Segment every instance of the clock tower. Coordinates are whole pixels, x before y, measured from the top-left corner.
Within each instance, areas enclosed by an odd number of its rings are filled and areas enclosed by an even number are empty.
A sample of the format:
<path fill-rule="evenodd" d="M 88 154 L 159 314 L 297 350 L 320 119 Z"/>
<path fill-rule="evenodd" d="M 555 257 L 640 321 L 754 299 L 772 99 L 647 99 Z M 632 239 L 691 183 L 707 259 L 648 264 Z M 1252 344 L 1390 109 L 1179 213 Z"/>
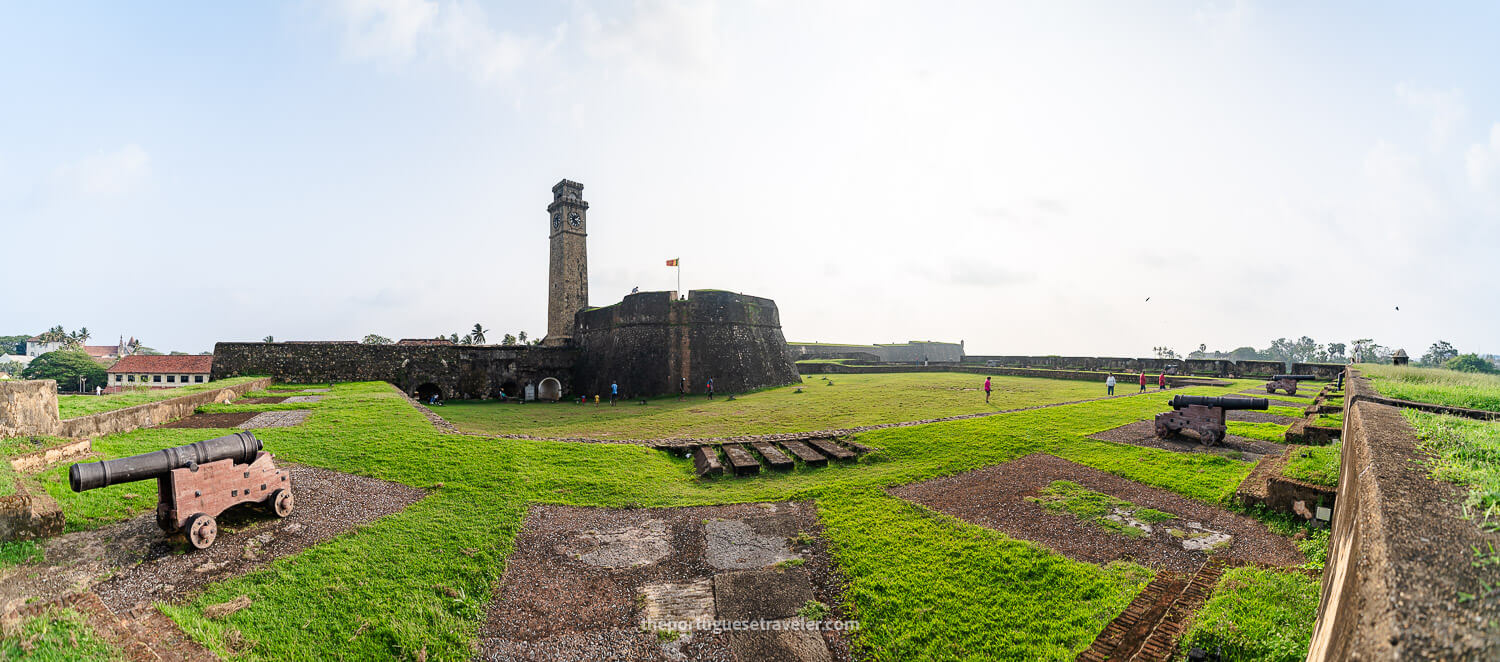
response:
<path fill-rule="evenodd" d="M 550 243 L 548 317 L 547 334 L 543 342 L 547 345 L 562 345 L 570 341 L 573 333 L 575 313 L 588 306 L 588 288 L 586 242 L 586 218 L 588 203 L 581 198 L 583 184 L 564 179 L 552 188 L 553 200 L 547 208 Z"/>

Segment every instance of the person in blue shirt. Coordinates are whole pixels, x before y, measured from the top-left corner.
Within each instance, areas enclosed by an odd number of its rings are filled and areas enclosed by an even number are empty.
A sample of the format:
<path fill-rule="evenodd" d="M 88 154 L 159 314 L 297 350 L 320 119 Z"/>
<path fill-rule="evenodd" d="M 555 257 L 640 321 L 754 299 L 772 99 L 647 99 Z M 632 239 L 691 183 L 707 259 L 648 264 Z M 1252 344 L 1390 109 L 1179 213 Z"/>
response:
<path fill-rule="evenodd" d="M 610 389 L 610 402 L 611 406 L 614 406 L 619 394 L 617 382 L 612 381 Z"/>

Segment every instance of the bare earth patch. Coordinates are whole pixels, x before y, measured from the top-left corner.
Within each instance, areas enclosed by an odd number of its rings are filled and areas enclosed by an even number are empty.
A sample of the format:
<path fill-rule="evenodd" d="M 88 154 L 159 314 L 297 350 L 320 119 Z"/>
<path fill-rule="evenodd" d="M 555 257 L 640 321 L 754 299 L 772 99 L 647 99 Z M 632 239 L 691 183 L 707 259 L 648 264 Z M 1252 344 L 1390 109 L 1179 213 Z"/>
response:
<path fill-rule="evenodd" d="M 1276 456 L 1282 454 L 1286 447 L 1281 444 L 1228 434 L 1220 444 L 1213 446 L 1206 446 L 1193 439 L 1183 437 L 1157 438 L 1153 421 L 1140 421 L 1090 435 L 1091 439 L 1142 446 L 1183 453 L 1211 453 L 1246 461 L 1253 462 L 1267 455 Z"/>
<path fill-rule="evenodd" d="M 311 413 L 309 409 L 257 412 L 199 413 L 159 426 L 166 428 L 225 429 L 240 429 L 244 430 L 294 426 L 303 423 Z"/>
<path fill-rule="evenodd" d="M 825 621 L 840 620 L 838 587 L 813 506 L 809 503 L 775 503 L 654 509 L 617 509 L 535 505 L 529 512 L 478 639 L 478 660 L 849 660 L 848 642 L 840 631 L 715 631 L 691 624 L 717 620 L 776 621 L 792 625 L 806 624 L 797 614 L 812 600 L 832 608 Z"/>
<path fill-rule="evenodd" d="M 1305 561 L 1291 541 L 1272 533 L 1257 521 L 1167 491 L 1154 488 L 1046 454 L 1036 453 L 1013 461 L 956 475 L 888 489 L 890 493 L 978 525 L 998 530 L 1014 537 L 1037 542 L 1071 558 L 1098 564 L 1127 559 L 1155 569 L 1188 572 L 1196 571 L 1209 556 L 1191 542 L 1210 539 L 1198 531 L 1227 535 L 1229 539 L 1213 538 L 1213 542 L 1222 542 L 1214 556 L 1273 565 L 1295 565 Z M 1134 537 L 1108 531 L 1066 512 L 1054 513 L 1026 498 L 1039 496 L 1041 489 L 1058 480 L 1072 481 L 1085 488 L 1177 516 L 1180 520 L 1158 523 Z"/>
<path fill-rule="evenodd" d="M 48 602 L 91 590 L 113 614 L 123 616 L 134 610 L 140 618 L 154 612 L 153 602 L 181 603 L 203 586 L 237 576 L 398 511 L 426 496 L 423 490 L 381 480 L 310 467 L 290 465 L 297 507 L 286 519 L 279 519 L 252 504 L 237 506 L 221 515 L 218 541 L 209 549 L 179 553 L 187 544 L 169 539 L 156 525 L 153 511 L 108 527 L 65 535 L 45 542 L 43 563 L 16 566 L 0 572 L 0 615 L 31 602 Z"/>

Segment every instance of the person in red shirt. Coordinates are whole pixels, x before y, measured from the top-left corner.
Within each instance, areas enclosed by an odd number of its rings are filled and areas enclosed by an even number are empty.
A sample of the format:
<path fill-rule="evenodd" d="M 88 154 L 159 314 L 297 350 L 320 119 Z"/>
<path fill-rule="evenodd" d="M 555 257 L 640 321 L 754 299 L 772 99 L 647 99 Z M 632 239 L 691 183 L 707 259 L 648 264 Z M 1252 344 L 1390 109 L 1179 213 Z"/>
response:
<path fill-rule="evenodd" d="M 985 393 L 985 402 L 989 404 L 991 393 L 991 378 L 987 376 L 984 382 L 983 388 Z"/>
<path fill-rule="evenodd" d="M 1158 381 L 1158 390 L 1164 390 L 1166 385 L 1165 378 L 1165 373 L 1163 372 L 1159 374 Z"/>
<path fill-rule="evenodd" d="M 1139 386 L 1140 384 L 1139 392 L 1146 392 L 1146 379 L 1144 375 L 1144 371 L 1140 371 L 1139 376 Z"/>

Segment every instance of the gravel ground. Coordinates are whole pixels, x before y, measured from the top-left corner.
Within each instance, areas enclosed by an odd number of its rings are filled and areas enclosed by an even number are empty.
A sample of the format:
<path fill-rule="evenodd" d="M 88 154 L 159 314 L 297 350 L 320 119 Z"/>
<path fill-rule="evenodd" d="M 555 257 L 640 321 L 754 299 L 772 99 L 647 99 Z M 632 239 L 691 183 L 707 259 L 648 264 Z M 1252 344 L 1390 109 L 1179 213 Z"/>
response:
<path fill-rule="evenodd" d="M 235 401 L 230 404 L 242 405 L 265 404 L 276 404 L 285 401 L 288 397 L 259 397 L 257 398 L 245 398 Z"/>
<path fill-rule="evenodd" d="M 639 628 L 647 612 L 715 614 L 715 601 L 708 582 L 730 579 L 773 582 L 751 596 L 808 595 L 836 609 L 829 621 L 847 618 L 837 612 L 839 581 L 835 574 L 811 503 L 775 503 L 657 509 L 616 509 L 537 505 L 530 509 L 478 638 L 478 660 L 750 660 L 731 641 L 730 633 L 692 632 L 668 641 Z M 841 633 L 827 632 L 822 640 L 833 660 L 849 660 L 848 643 Z M 803 558 L 802 565 L 791 568 L 741 570 L 783 558 Z M 779 618 L 789 606 L 769 599 L 753 608 L 778 610 L 768 618 Z M 645 594 L 678 596 L 668 608 Z M 805 543 L 798 541 L 801 531 L 810 534 Z M 745 573 L 764 573 L 766 578 L 747 577 Z M 720 619 L 726 607 L 717 606 Z"/>
<path fill-rule="evenodd" d="M 313 395 L 301 395 L 299 396 L 289 396 L 283 401 L 286 403 L 315 403 L 321 401 L 325 396 Z"/>
<path fill-rule="evenodd" d="M 1135 504 L 1175 514 L 1183 522 L 1199 522 L 1203 528 L 1230 534 L 1233 538 L 1228 547 L 1215 555 L 1273 565 L 1296 565 L 1305 560 L 1290 540 L 1274 534 L 1254 519 L 1237 515 L 1204 503 L 1039 452 L 1002 464 L 952 476 L 888 489 L 890 493 L 981 526 L 996 529 L 1014 537 L 1037 542 L 1071 558 L 1099 564 L 1124 558 L 1159 570 L 1190 572 L 1201 566 L 1208 557 L 1204 552 L 1187 550 L 1167 530 L 1181 527 L 1181 523 L 1165 522 L 1154 526 L 1151 534 L 1140 537 L 1127 537 L 1082 521 L 1068 512 L 1053 514 L 1039 504 L 1025 500 L 1053 481 L 1064 479 Z"/>
<path fill-rule="evenodd" d="M 296 507 L 288 518 L 278 519 L 252 504 L 241 504 L 220 515 L 218 540 L 208 549 L 179 553 L 187 544 L 170 540 L 156 525 L 153 511 L 109 527 L 65 535 L 45 542 L 44 564 L 17 566 L 0 572 L 0 614 L 17 605 L 37 601 L 48 601 L 92 588 L 111 610 L 118 613 L 158 601 L 179 603 L 204 585 L 234 577 L 402 509 L 426 495 L 424 490 L 389 482 L 310 467 L 290 465 Z M 156 489 L 150 482 L 142 483 L 142 490 Z"/>
<path fill-rule="evenodd" d="M 245 422 L 241 427 L 245 429 L 254 429 L 297 426 L 302 423 L 311 414 L 311 410 L 280 410 L 274 411 L 261 412 Z"/>
<path fill-rule="evenodd" d="M 1153 421 L 1140 421 L 1091 435 L 1092 439 L 1149 447 L 1177 452 L 1212 453 L 1249 462 L 1258 461 L 1262 456 L 1282 454 L 1286 447 L 1282 444 L 1232 435 L 1227 435 L 1221 443 L 1215 446 L 1206 446 L 1193 439 L 1179 436 L 1166 439 L 1157 438 Z"/>

